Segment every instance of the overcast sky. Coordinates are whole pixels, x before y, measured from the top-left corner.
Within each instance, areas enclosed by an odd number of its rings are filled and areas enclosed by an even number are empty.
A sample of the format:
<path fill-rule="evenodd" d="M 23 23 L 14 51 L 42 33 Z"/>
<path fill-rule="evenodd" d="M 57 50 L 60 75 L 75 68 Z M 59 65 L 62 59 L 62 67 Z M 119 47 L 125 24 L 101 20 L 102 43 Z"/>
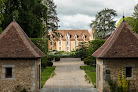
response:
<path fill-rule="evenodd" d="M 132 16 L 134 10 L 134 6 L 138 3 L 138 0 L 54 0 L 54 1 L 57 6 L 57 10 L 58 16 L 60 20 L 59 24 L 60 28 L 58 29 L 88 29 L 90 32 L 91 28 L 90 29 L 89 24 L 92 22 L 90 21 L 95 19 L 95 15 L 101 10 L 105 8 L 107 8 L 116 10 L 118 15 L 115 19 L 117 22 L 121 17 L 122 19 L 123 13 L 124 11 L 125 16 Z"/>

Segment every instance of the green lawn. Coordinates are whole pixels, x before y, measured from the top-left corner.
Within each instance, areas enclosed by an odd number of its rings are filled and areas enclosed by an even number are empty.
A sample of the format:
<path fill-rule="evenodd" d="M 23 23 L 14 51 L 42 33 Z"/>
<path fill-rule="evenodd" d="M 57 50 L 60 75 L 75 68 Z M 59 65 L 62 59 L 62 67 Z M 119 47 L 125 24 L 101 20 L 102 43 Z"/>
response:
<path fill-rule="evenodd" d="M 47 67 L 44 69 L 42 69 L 41 76 L 42 80 L 41 81 L 41 87 L 43 87 L 43 86 L 48 79 L 49 79 L 51 75 L 54 71 L 55 70 L 55 66 L 51 67 Z"/>
<path fill-rule="evenodd" d="M 96 68 L 95 67 L 87 66 L 80 66 L 80 68 L 84 70 L 86 74 L 89 79 L 93 84 L 93 85 L 96 84 Z"/>

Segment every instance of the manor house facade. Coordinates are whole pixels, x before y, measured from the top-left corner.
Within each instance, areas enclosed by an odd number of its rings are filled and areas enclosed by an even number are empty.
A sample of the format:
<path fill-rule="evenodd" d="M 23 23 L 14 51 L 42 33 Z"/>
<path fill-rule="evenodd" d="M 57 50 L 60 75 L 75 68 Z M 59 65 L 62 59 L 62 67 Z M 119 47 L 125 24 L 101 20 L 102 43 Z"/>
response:
<path fill-rule="evenodd" d="M 79 42 L 88 42 L 88 41 L 93 39 L 93 32 L 90 32 L 89 34 L 88 30 L 57 30 L 56 33 L 55 33 L 51 31 L 49 34 L 48 46 L 49 50 L 53 50 L 64 51 L 69 52 L 75 50 L 76 50 L 77 46 L 78 46 Z"/>

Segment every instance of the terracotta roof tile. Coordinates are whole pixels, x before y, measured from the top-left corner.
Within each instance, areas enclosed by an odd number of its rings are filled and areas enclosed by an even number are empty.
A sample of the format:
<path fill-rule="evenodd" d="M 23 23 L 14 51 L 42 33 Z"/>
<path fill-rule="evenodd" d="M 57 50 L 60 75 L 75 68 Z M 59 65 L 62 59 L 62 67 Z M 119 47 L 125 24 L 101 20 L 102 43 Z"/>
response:
<path fill-rule="evenodd" d="M 36 58 L 45 56 L 45 55 L 40 49 L 36 47 L 25 33 L 22 28 L 21 28 L 17 22 L 11 22 L 5 30 L 1 33 L 0 38 L 0 58 Z"/>
<path fill-rule="evenodd" d="M 98 58 L 138 58 L 138 35 L 134 33 L 131 32 L 132 28 L 130 27 L 128 23 L 124 22 L 122 22 L 119 26 L 114 32 L 101 47 L 92 54 L 94 56 Z"/>
<path fill-rule="evenodd" d="M 71 36 L 70 40 L 75 40 L 74 37 L 76 33 L 78 36 L 77 40 L 82 40 L 83 33 L 86 37 L 85 40 L 89 40 L 90 34 L 88 31 L 89 30 L 57 30 L 56 32 L 62 35 L 63 36 L 62 40 L 66 40 L 66 38 L 65 38 L 68 32 Z M 51 31 L 49 34 L 49 35 L 53 34 L 54 35 Z"/>

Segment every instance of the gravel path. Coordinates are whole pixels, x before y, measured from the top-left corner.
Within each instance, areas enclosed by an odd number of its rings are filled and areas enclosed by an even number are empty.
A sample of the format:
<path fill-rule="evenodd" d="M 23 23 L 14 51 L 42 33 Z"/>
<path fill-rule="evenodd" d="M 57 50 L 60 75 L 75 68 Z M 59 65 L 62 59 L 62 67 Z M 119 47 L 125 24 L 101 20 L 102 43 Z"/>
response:
<path fill-rule="evenodd" d="M 85 72 L 84 71 L 80 69 L 80 66 L 84 65 L 83 62 L 77 59 L 75 61 L 74 57 L 73 59 L 69 58 L 71 59 L 64 59 L 64 61 L 56 62 L 54 62 L 54 66 L 56 66 L 55 73 L 57 74 L 53 76 L 55 77 L 50 78 L 45 84 L 43 88 L 42 88 L 40 92 L 97 92 L 95 88 L 94 89 L 92 83 L 90 83 L 86 82 L 84 76 L 85 76 Z"/>

